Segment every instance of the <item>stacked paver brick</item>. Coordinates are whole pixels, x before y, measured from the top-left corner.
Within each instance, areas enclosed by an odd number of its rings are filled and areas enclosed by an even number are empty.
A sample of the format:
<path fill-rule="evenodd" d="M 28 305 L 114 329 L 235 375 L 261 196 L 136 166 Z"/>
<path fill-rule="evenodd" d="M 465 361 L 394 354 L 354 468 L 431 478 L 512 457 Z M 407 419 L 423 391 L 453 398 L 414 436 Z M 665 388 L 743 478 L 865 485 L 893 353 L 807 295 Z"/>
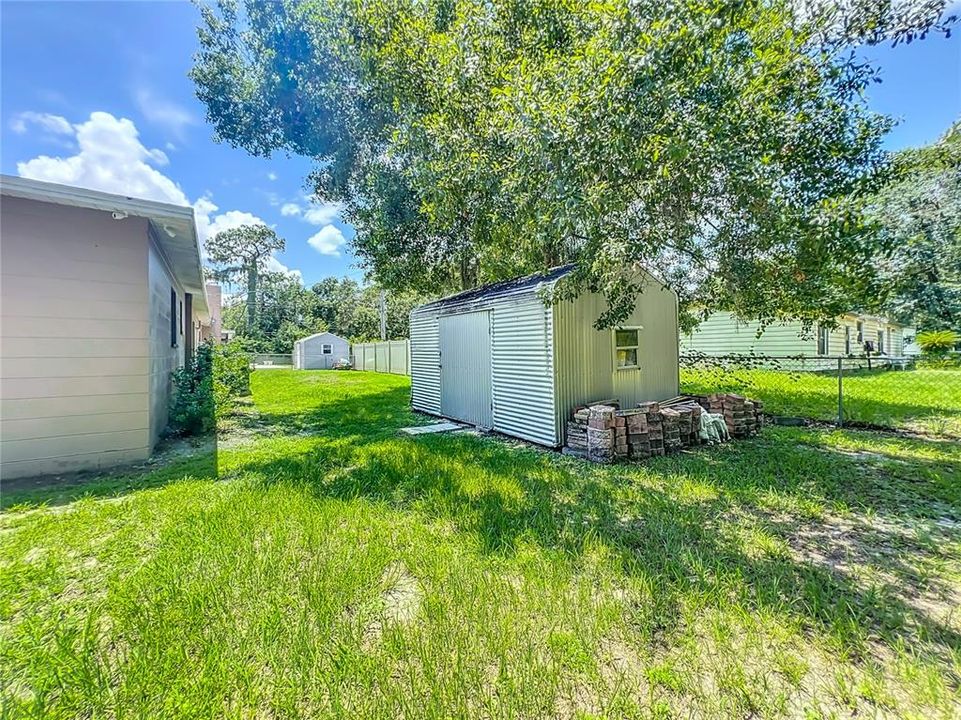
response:
<path fill-rule="evenodd" d="M 744 438 L 756 434 L 763 426 L 763 403 L 734 394 L 712 394 L 705 397 L 698 397 L 699 401 L 709 412 L 719 414 L 723 416 L 729 432 L 733 438 Z"/>
<path fill-rule="evenodd" d="M 654 402 L 639 403 L 636 408 L 620 410 L 615 403 L 607 402 L 577 408 L 567 426 L 567 451 L 599 463 L 610 463 L 622 459 L 641 459 L 668 454 L 701 443 L 699 432 L 702 412 L 717 412 L 723 416 L 733 438 L 742 438 L 754 434 L 762 427 L 762 403 L 735 395 L 712 395 L 708 396 L 681 396 L 662 403 Z"/>

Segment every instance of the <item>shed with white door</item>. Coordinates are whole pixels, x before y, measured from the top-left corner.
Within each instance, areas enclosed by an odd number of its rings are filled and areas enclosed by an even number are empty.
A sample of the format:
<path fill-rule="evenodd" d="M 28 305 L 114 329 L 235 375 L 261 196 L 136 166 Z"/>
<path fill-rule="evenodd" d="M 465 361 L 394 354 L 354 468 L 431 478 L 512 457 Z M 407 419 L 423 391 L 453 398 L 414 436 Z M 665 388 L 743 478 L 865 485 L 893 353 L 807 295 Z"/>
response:
<path fill-rule="evenodd" d="M 350 344 L 346 339 L 329 332 L 321 332 L 295 341 L 293 351 L 293 364 L 295 369 L 331 369 L 336 362 L 350 360 Z"/>
<path fill-rule="evenodd" d="M 618 328 L 597 330 L 593 322 L 608 308 L 604 296 L 587 292 L 572 301 L 549 302 L 550 293 L 573 271 L 573 266 L 563 266 L 546 272 L 501 282 L 459 293 L 415 308 L 410 315 L 410 360 L 413 409 L 480 426 L 550 447 L 565 445 L 566 422 L 575 407 L 594 401 L 616 398 L 623 407 L 632 407 L 641 401 L 665 399 L 679 395 L 677 294 L 645 272 L 642 290 L 629 317 Z"/>

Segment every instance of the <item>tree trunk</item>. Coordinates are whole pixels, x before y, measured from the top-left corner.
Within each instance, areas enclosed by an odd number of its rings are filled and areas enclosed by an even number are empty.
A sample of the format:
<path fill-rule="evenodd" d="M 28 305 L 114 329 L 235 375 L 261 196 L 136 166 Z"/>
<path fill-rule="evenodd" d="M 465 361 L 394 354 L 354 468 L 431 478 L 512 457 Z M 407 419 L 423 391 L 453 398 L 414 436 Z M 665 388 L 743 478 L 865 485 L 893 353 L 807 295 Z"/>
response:
<path fill-rule="evenodd" d="M 248 268 L 247 273 L 247 314 L 248 332 L 252 333 L 255 329 L 256 315 L 256 296 L 258 277 L 258 272 L 256 264 L 252 263 Z"/>

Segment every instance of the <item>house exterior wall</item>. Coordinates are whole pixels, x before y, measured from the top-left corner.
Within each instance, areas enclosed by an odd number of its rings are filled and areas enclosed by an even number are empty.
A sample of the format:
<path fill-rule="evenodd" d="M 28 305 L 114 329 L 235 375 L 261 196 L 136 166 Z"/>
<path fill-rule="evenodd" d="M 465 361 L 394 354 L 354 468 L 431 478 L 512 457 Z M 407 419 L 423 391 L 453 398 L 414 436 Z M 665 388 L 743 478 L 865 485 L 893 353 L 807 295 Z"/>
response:
<path fill-rule="evenodd" d="M 640 328 L 638 335 L 638 368 L 615 370 L 614 330 L 596 330 L 592 324 L 608 307 L 603 295 L 585 294 L 570 302 L 560 303 L 554 307 L 555 339 L 556 432 L 562 444 L 570 411 L 578 405 L 606 399 L 617 399 L 623 407 L 634 407 L 639 401 L 668 399 L 679 394 L 678 369 L 677 310 L 676 295 L 649 277 L 631 315 L 618 326 Z"/>
<path fill-rule="evenodd" d="M 222 341 L 222 290 L 219 284 L 214 282 L 208 282 L 205 287 L 209 310 L 209 323 L 201 327 L 199 338 L 200 343 L 209 340 L 215 344 L 220 344 Z"/>
<path fill-rule="evenodd" d="M 168 422 L 168 412 L 172 389 L 171 373 L 184 363 L 186 342 L 185 333 L 190 331 L 190 318 L 180 317 L 184 307 L 184 290 L 171 271 L 164 255 L 155 242 L 150 241 L 148 254 L 146 291 L 149 298 L 149 391 L 150 447 L 155 445 Z M 171 318 L 171 289 L 175 291 L 176 346 L 172 342 L 170 322 Z"/>
<path fill-rule="evenodd" d="M 696 352 L 714 356 L 732 354 L 759 354 L 779 356 L 817 355 L 817 340 L 813 331 L 808 337 L 803 336 L 800 323 L 771 323 L 758 338 L 760 324 L 755 321 L 740 321 L 731 312 L 721 311 L 712 314 L 691 333 L 680 337 L 680 352 Z"/>
<path fill-rule="evenodd" d="M 4 196 L 0 250 L 0 306 L 3 314 L 0 332 L 0 476 L 6 478 L 103 467 L 146 458 L 150 450 L 148 330 L 146 285 L 147 275 L 147 220 L 140 218 L 112 219 L 109 213 Z"/>
<path fill-rule="evenodd" d="M 775 356 L 817 356 L 819 347 L 816 326 L 806 336 L 800 322 L 776 323 L 767 326 L 761 336 L 756 336 L 761 325 L 755 321 L 740 321 L 731 312 L 716 312 L 703 321 L 692 333 L 682 336 L 680 342 L 681 352 L 697 352 L 712 356 L 734 354 L 753 354 Z M 900 325 L 874 316 L 847 314 L 838 319 L 838 326 L 829 331 L 827 355 L 840 356 L 849 354 L 846 349 L 845 328 L 850 328 L 851 344 L 850 354 L 859 355 L 863 353 L 863 347 L 857 340 L 857 322 L 862 322 L 864 339 L 875 342 L 875 353 L 878 331 L 884 332 L 884 350 L 886 355 L 897 356 L 903 355 L 903 329 Z"/>

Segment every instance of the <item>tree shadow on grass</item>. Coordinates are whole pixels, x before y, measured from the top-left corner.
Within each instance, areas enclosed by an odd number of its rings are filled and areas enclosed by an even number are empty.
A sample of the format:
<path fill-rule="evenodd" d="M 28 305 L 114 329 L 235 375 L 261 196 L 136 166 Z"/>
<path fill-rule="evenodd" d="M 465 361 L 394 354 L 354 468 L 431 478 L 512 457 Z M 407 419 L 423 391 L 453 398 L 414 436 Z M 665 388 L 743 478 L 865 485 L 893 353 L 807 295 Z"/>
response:
<path fill-rule="evenodd" d="M 185 478 L 213 480 L 217 478 L 218 454 L 216 438 L 212 435 L 203 438 L 181 439 L 169 439 L 162 442 L 148 460 L 105 470 L 86 470 L 54 475 L 37 476 L 3 481 L 0 496 L 0 510 L 25 509 L 42 506 L 61 506 L 83 498 L 113 497 L 144 489 L 160 487 Z"/>
<path fill-rule="evenodd" d="M 577 562 L 589 542 L 600 539 L 614 552 L 624 573 L 644 575 L 657 590 L 655 601 L 641 620 L 642 631 L 654 635 L 676 630 L 678 602 L 692 593 L 725 604 L 734 592 L 745 606 L 783 613 L 800 619 L 806 626 L 832 636 L 854 655 L 866 652 L 866 638 L 871 634 L 892 642 L 919 643 L 942 661 L 961 646 L 961 636 L 952 628 L 902 600 L 896 588 L 884 583 L 865 585 L 852 576 L 786 553 L 759 553 L 744 547 L 737 537 L 735 522 L 726 517 L 734 507 L 751 506 L 767 491 L 851 498 L 856 492 L 855 479 L 864 474 L 845 457 L 825 455 L 792 479 L 759 461 L 767 454 L 785 446 L 744 443 L 732 453 L 730 447 L 705 449 L 690 456 L 653 461 L 646 466 L 605 468 L 491 439 L 462 436 L 398 437 L 379 428 L 369 441 L 358 443 L 342 435 L 319 437 L 311 449 L 300 455 L 246 465 L 241 471 L 269 484 L 279 480 L 307 484 L 316 496 L 343 499 L 362 498 L 425 518 L 449 521 L 461 532 L 473 534 L 486 553 L 510 556 L 523 544 L 534 543 L 548 551 L 557 551 Z M 701 482 L 718 493 L 690 500 L 673 485 L 684 482 Z M 899 508 L 882 500 L 884 512 L 896 515 Z M 769 523 L 769 532 L 787 532 Z"/>

